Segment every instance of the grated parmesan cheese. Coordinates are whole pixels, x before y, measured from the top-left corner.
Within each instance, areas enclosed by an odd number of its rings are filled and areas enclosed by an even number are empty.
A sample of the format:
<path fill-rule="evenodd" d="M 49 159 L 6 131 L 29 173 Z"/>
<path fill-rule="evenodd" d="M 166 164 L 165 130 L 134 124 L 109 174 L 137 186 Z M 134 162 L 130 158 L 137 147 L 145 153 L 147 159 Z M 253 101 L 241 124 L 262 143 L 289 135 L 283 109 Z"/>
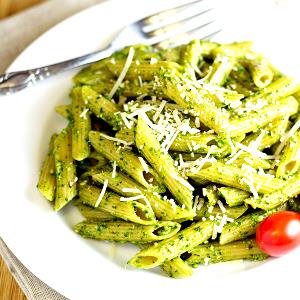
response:
<path fill-rule="evenodd" d="M 166 196 L 166 200 L 165 197 L 164 198 L 165 200 L 169 202 L 170 203 L 172 207 L 174 212 L 176 212 L 176 207 L 177 207 L 174 199 L 170 198 L 172 199 L 167 199 L 167 198 Z"/>
<path fill-rule="evenodd" d="M 153 121 L 156 122 L 156 121 L 161 114 L 167 102 L 166 100 L 162 100 L 161 103 L 157 109 L 157 110 L 153 117 Z"/>
<path fill-rule="evenodd" d="M 147 113 L 142 112 L 140 113 L 139 114 L 139 115 L 146 123 L 151 129 L 156 130 L 158 129 L 157 125 L 152 123 L 146 114 Z"/>
<path fill-rule="evenodd" d="M 237 159 L 238 159 L 243 152 L 243 150 L 240 150 L 237 152 L 227 161 L 226 162 L 225 164 L 231 164 Z"/>
<path fill-rule="evenodd" d="M 258 174 L 263 175 L 268 175 L 266 174 L 265 173 L 262 167 L 258 167 Z"/>
<path fill-rule="evenodd" d="M 250 147 L 244 145 L 238 142 L 237 141 L 236 145 L 238 148 L 248 153 L 249 153 L 254 156 L 264 159 L 276 159 L 277 156 L 275 155 L 268 155 L 258 150 L 253 149 Z"/>
<path fill-rule="evenodd" d="M 120 113 L 120 115 L 124 123 L 127 128 L 131 129 L 132 127 L 131 123 L 128 121 L 125 113 Z"/>
<path fill-rule="evenodd" d="M 217 202 L 217 203 L 220 208 L 222 212 L 222 213 L 226 213 L 226 209 L 223 204 L 219 199 Z"/>
<path fill-rule="evenodd" d="M 162 133 L 165 135 L 165 139 L 163 143 L 161 145 L 162 150 L 165 152 L 166 152 L 165 150 L 166 146 L 170 143 L 170 141 L 175 133 L 176 133 L 176 129 L 172 127 L 169 128 L 169 132 L 168 134 Z"/>
<path fill-rule="evenodd" d="M 114 161 L 113 164 L 112 177 L 113 178 L 117 177 L 116 176 L 116 170 L 117 164 L 116 166 L 116 161 Z"/>
<path fill-rule="evenodd" d="M 127 145 L 131 145 L 133 143 L 127 143 L 129 142 L 113 137 L 109 136 L 103 133 L 99 133 L 99 135 L 109 140 L 114 141 L 121 144 Z"/>
<path fill-rule="evenodd" d="M 143 83 L 142 78 L 139 74 L 138 77 L 138 79 L 140 87 L 143 87 Z"/>
<path fill-rule="evenodd" d="M 87 119 L 87 114 L 89 110 L 90 109 L 86 108 L 80 113 L 80 118 Z"/>
<path fill-rule="evenodd" d="M 145 197 L 143 198 L 142 198 L 146 205 L 152 210 L 151 204 L 150 204 L 149 200 Z"/>
<path fill-rule="evenodd" d="M 204 158 L 200 158 L 194 161 L 193 167 L 191 168 L 191 172 L 195 174 L 196 173 L 200 171 L 202 169 L 206 162 L 209 162 L 210 160 L 209 158 L 211 154 L 215 148 L 215 146 L 214 145 L 210 147 L 205 157 Z"/>
<path fill-rule="evenodd" d="M 249 165 L 244 163 L 243 163 L 241 167 L 241 169 L 250 173 L 252 173 L 256 174 L 256 169 L 255 169 Z"/>
<path fill-rule="evenodd" d="M 255 187 L 252 181 L 247 178 L 244 177 L 240 180 L 243 182 L 248 185 L 249 188 L 251 193 L 253 194 L 254 199 L 258 199 L 259 196 L 258 195 L 257 189 Z"/>
<path fill-rule="evenodd" d="M 124 187 L 126 188 L 122 188 L 122 192 L 127 193 L 134 193 L 141 194 L 141 191 L 137 188 L 128 188 Z"/>
<path fill-rule="evenodd" d="M 188 188 L 190 191 L 194 191 L 194 188 L 189 182 L 184 179 L 180 177 L 175 174 L 170 174 L 171 176 L 172 177 L 179 182 L 184 186 Z"/>
<path fill-rule="evenodd" d="M 112 98 L 121 84 L 127 73 L 133 60 L 134 54 L 135 51 L 133 47 L 130 47 L 128 55 L 126 61 L 122 70 L 117 80 L 112 88 L 112 89 L 109 94 L 109 98 Z"/>
<path fill-rule="evenodd" d="M 177 125 L 180 126 L 182 122 L 181 121 L 178 115 L 178 110 L 173 110 L 173 117 Z"/>
<path fill-rule="evenodd" d="M 230 108 L 235 109 L 241 106 L 242 104 L 243 103 L 239 100 L 231 102 L 230 101 L 229 106 Z"/>
<path fill-rule="evenodd" d="M 184 162 L 182 154 L 180 152 L 179 157 L 179 162 L 181 168 L 184 164 Z"/>
<path fill-rule="evenodd" d="M 194 210 L 196 210 L 197 207 L 199 202 L 199 195 L 196 195 L 194 200 L 193 209 Z"/>
<path fill-rule="evenodd" d="M 227 221 L 227 216 L 225 213 L 222 217 L 222 218 L 219 225 L 218 225 L 216 229 L 217 231 L 217 233 L 222 233 L 222 231 Z"/>
<path fill-rule="evenodd" d="M 147 164 L 143 158 L 144 157 L 139 156 L 138 158 L 143 168 L 146 173 L 149 173 L 149 169 Z"/>
<path fill-rule="evenodd" d="M 193 150 L 193 149 L 190 143 L 188 142 L 187 141 L 187 145 L 188 147 L 190 152 L 194 151 Z"/>
<path fill-rule="evenodd" d="M 257 150 L 262 141 L 263 137 L 264 137 L 266 133 L 265 129 L 264 131 L 263 129 L 259 135 L 256 140 L 249 143 L 249 148 L 252 148 L 253 150 Z"/>
<path fill-rule="evenodd" d="M 78 177 L 76 177 L 75 176 L 74 181 L 69 181 L 69 187 L 71 187 L 78 181 Z M 52 172 L 52 174 L 53 174 L 53 173 Z"/>
<path fill-rule="evenodd" d="M 164 151 L 166 154 L 172 145 L 174 141 L 178 135 L 180 131 L 180 129 L 178 129 L 178 131 L 177 129 L 171 138 L 168 143 L 165 147 Z"/>
<path fill-rule="evenodd" d="M 251 158 L 246 157 L 245 156 L 244 161 L 250 165 L 254 162 L 250 159 Z"/>
<path fill-rule="evenodd" d="M 215 133 L 214 130 L 213 131 L 212 129 L 205 132 L 207 134 L 214 134 Z"/>
<path fill-rule="evenodd" d="M 236 153 L 236 149 L 230 137 L 230 133 L 228 133 L 227 140 L 229 145 L 231 149 L 231 153 L 235 154 Z"/>
<path fill-rule="evenodd" d="M 136 98 L 138 101 L 141 100 L 147 96 L 149 95 L 146 94 L 142 94 L 140 95 Z"/>
<path fill-rule="evenodd" d="M 124 202 L 129 201 L 133 201 L 143 199 L 145 199 L 145 196 L 143 195 L 136 195 L 138 196 L 126 197 L 120 197 L 120 201 Z"/>
<path fill-rule="evenodd" d="M 108 184 L 108 179 L 105 179 L 103 185 L 102 189 L 98 198 L 95 204 L 95 207 L 98 207 L 100 203 L 103 198 L 107 188 Z"/>
<path fill-rule="evenodd" d="M 208 213 L 212 213 L 214 208 L 214 206 L 208 206 Z"/>
<path fill-rule="evenodd" d="M 199 117 L 196 117 L 195 120 L 195 124 L 196 128 L 200 128 L 200 124 L 201 126 L 200 121 Z"/>
<path fill-rule="evenodd" d="M 213 229 L 213 231 L 211 239 L 214 240 L 217 238 L 218 231 L 218 227 L 217 224 L 214 224 Z"/>
<path fill-rule="evenodd" d="M 202 198 L 201 198 L 198 203 L 197 208 L 196 206 L 196 210 L 199 210 L 197 211 L 201 210 L 202 206 L 203 208 L 204 203 L 204 199 Z"/>
<path fill-rule="evenodd" d="M 155 58 L 153 56 L 150 60 L 150 64 L 154 64 L 158 62 L 159 61 Z"/>
<path fill-rule="evenodd" d="M 131 119 L 136 116 L 140 114 L 141 113 L 145 113 L 149 111 L 154 110 L 154 107 L 152 106 L 144 106 L 146 107 L 142 107 L 136 110 L 131 113 L 126 115 L 127 118 L 130 119 Z"/>
<path fill-rule="evenodd" d="M 284 135 L 282 140 L 278 147 L 277 148 L 274 155 L 277 159 L 290 137 L 292 137 L 295 133 L 300 127 L 300 118 L 292 127 L 289 132 L 288 132 Z"/>

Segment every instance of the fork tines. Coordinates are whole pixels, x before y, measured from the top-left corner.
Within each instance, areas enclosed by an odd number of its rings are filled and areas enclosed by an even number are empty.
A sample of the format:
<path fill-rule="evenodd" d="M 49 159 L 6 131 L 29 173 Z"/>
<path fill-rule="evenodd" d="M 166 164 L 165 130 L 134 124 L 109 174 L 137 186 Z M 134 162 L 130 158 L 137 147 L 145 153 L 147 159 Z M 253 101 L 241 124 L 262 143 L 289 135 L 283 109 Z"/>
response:
<path fill-rule="evenodd" d="M 182 4 L 175 7 L 170 8 L 159 12 L 150 16 L 148 16 L 142 19 L 141 21 L 145 26 L 154 24 L 162 22 L 166 19 L 171 17 L 177 14 L 178 13 L 183 11 L 190 7 L 194 4 L 197 4 L 203 1 L 204 0 L 193 0 L 191 1 L 186 1 Z"/>
<path fill-rule="evenodd" d="M 168 9 L 147 17 L 141 20 L 140 23 L 142 30 L 146 37 L 151 38 L 153 44 L 161 48 L 169 47 L 181 43 L 185 43 L 194 38 L 199 38 L 204 39 L 212 36 L 219 32 L 221 28 L 215 21 L 216 19 L 211 0 L 197 0 L 195 1 L 189 1 L 179 6 Z"/>

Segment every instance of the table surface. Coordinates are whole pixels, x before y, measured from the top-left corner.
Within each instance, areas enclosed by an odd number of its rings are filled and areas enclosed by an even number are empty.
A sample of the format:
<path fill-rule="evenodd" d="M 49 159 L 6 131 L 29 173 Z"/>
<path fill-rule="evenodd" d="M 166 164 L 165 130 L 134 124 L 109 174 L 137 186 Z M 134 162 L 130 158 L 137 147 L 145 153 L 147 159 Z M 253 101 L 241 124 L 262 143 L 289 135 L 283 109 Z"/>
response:
<path fill-rule="evenodd" d="M 0 259 L 0 299 L 11 300 L 26 300 L 26 298 L 24 294 L 11 274 L 3 260 L 1 256 Z"/>
<path fill-rule="evenodd" d="M 17 0 L 0 0 L 0 19 L 4 18 L 13 14 L 17 12 L 19 12 L 35 4 L 37 4 L 45 0 L 21 0 L 23 1 Z"/>

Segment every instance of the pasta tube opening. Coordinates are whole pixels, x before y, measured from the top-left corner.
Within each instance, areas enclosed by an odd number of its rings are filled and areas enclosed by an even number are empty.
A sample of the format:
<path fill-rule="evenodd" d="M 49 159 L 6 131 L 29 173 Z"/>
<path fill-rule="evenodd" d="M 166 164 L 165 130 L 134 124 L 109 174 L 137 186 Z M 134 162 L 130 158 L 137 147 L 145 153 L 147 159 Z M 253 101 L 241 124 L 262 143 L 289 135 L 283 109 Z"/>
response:
<path fill-rule="evenodd" d="M 272 74 L 265 74 L 257 78 L 257 81 L 261 83 L 260 85 L 262 86 L 266 86 L 270 84 L 272 80 L 273 77 Z"/>
<path fill-rule="evenodd" d="M 144 209 L 143 210 L 144 206 L 143 207 L 135 206 L 134 209 L 136 216 L 140 218 L 141 220 L 146 221 L 153 221 L 153 216 L 151 215 L 150 217 L 149 212 L 150 211 L 148 211 Z"/>
<path fill-rule="evenodd" d="M 158 260 L 158 258 L 154 256 L 140 256 L 136 258 L 136 262 L 141 265 L 143 265 L 144 268 L 148 268 L 155 267 Z"/>
<path fill-rule="evenodd" d="M 156 237 L 168 236 L 173 235 L 171 234 L 175 231 L 177 232 L 179 230 L 180 226 L 180 224 L 176 223 L 166 223 L 168 224 L 163 224 L 158 228 L 153 231 L 153 235 L 158 236 Z"/>
<path fill-rule="evenodd" d="M 149 172 L 143 171 L 143 173 L 142 173 L 145 180 L 148 184 L 154 185 L 158 185 L 158 183 L 153 174 Z"/>
<path fill-rule="evenodd" d="M 205 169 L 209 168 L 214 164 L 211 162 L 205 162 L 201 169 Z"/>
<path fill-rule="evenodd" d="M 292 161 L 286 164 L 284 168 L 285 168 L 285 171 L 290 172 L 292 172 L 295 168 L 297 165 L 297 161 L 293 160 L 295 161 Z"/>
<path fill-rule="evenodd" d="M 74 230 L 79 234 L 85 238 L 88 238 L 100 240 L 111 240 L 121 242 L 148 243 L 161 240 L 166 239 L 174 235 L 178 232 L 180 228 L 180 224 L 174 222 L 158 223 L 151 225 L 143 225 L 121 220 L 112 220 L 107 222 L 91 220 L 86 220 L 82 222 L 75 225 Z M 152 233 L 161 227 L 161 235 L 155 235 Z"/>
<path fill-rule="evenodd" d="M 216 142 L 215 138 L 213 139 L 208 142 L 207 141 L 207 146 L 217 146 L 217 142 Z"/>

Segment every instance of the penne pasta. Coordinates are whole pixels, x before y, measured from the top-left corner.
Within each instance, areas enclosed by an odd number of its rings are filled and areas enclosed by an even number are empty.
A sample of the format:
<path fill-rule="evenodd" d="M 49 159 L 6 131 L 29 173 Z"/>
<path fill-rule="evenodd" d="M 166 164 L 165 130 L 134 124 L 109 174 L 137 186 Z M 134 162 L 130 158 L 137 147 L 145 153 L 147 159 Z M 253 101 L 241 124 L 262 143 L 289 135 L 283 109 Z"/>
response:
<path fill-rule="evenodd" d="M 173 259 L 162 264 L 161 267 L 162 269 L 169 277 L 179 279 L 185 278 L 191 276 L 193 272 L 192 268 L 184 261 L 179 257 L 177 257 Z"/>
<path fill-rule="evenodd" d="M 300 129 L 299 113 L 300 83 L 277 70 L 266 58 L 251 49 L 252 43 L 247 41 L 225 44 L 195 39 L 184 45 L 160 50 L 150 45 L 133 45 L 120 50 L 108 57 L 83 68 L 73 79 L 74 85 L 70 93 L 71 103 L 56 106 L 55 111 L 67 120 L 68 126 L 59 133 L 52 136 L 47 155 L 42 165 L 37 187 L 43 196 L 54 203 L 54 210 L 58 211 L 74 199 L 73 204 L 85 220 L 78 220 L 74 230 L 84 238 L 134 243 L 142 249 L 127 262 L 134 267 L 148 269 L 158 266 L 171 278 L 184 278 L 192 275 L 192 267 L 237 259 L 260 260 L 268 258 L 257 246 L 253 237 L 260 223 L 269 216 L 281 210 L 299 211 L 300 177 Z"/>
<path fill-rule="evenodd" d="M 52 201 L 55 199 L 56 182 L 55 173 L 55 164 L 53 151 L 54 149 L 54 142 L 57 136 L 57 134 L 53 134 L 50 141 L 47 155 L 43 163 L 40 173 L 39 180 L 37 186 L 40 192 L 47 200 Z"/>
<path fill-rule="evenodd" d="M 76 196 L 77 192 L 77 186 L 76 182 L 77 180 L 75 167 L 72 156 L 72 135 L 71 128 L 69 127 L 62 130 L 59 135 L 55 138 L 53 151 L 54 155 L 55 168 L 56 186 L 56 191 L 54 209 L 56 212 L 62 208 Z"/>
<path fill-rule="evenodd" d="M 229 243 L 230 244 L 220 245 L 219 243 L 215 243 L 204 245 L 200 245 L 196 247 L 189 252 L 192 255 L 187 259 L 187 263 L 193 266 L 200 264 L 210 264 L 228 261 L 244 259 L 249 260 L 264 260 L 269 256 L 263 252 L 262 252 L 256 243 L 255 239 L 245 239 L 245 240 Z"/>
<path fill-rule="evenodd" d="M 129 222 L 121 221 L 111 221 L 107 222 L 91 221 L 83 221 L 83 222 L 76 224 L 74 230 L 79 234 L 85 238 L 89 238 L 99 240 L 110 240 L 120 242 L 145 243 L 153 242 L 158 241 L 169 238 L 176 234 L 180 228 L 180 224 L 171 221 L 167 222 L 157 222 L 152 225 L 145 225 L 137 224 Z"/>
<path fill-rule="evenodd" d="M 91 125 L 90 112 L 83 100 L 82 95 L 82 89 L 79 87 L 77 87 L 72 90 L 71 94 L 72 100 L 72 108 L 71 106 L 73 124 L 72 122 L 72 155 L 74 160 L 80 161 L 86 158 L 90 155 L 90 147 L 88 141 L 88 135 L 91 129 Z"/>
<path fill-rule="evenodd" d="M 213 222 L 208 221 L 204 222 L 201 221 L 190 226 L 184 229 L 172 237 L 166 240 L 157 243 L 142 250 L 133 257 L 128 263 L 133 266 L 137 268 L 149 269 L 158 266 L 162 264 L 166 261 L 173 259 L 183 253 L 190 250 L 194 247 L 206 241 L 211 237 L 213 229 Z"/>
<path fill-rule="evenodd" d="M 155 134 L 148 126 L 143 118 L 139 116 L 136 132 L 135 140 L 137 147 L 158 173 L 164 182 L 167 187 L 173 195 L 176 200 L 183 205 L 189 210 L 192 208 L 192 193 L 194 188 L 183 178 L 180 175 L 174 166 L 171 156 L 163 152 Z"/>

